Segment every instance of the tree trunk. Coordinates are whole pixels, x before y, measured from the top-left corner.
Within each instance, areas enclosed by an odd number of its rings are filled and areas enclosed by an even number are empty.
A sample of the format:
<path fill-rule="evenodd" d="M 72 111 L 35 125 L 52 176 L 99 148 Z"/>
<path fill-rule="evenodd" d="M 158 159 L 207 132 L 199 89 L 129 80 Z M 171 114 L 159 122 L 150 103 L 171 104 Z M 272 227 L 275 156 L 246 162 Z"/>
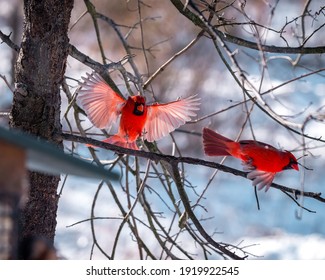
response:
<path fill-rule="evenodd" d="M 60 113 L 60 87 L 65 71 L 69 40 L 67 34 L 73 4 L 73 0 L 24 0 L 24 24 L 22 42 L 15 68 L 15 88 L 13 104 L 11 112 L 10 125 L 55 143 L 58 147 L 62 147 L 62 142 L 53 140 L 53 134 L 61 132 Z M 56 225 L 56 217 L 58 201 L 57 189 L 60 178 L 56 176 L 52 176 L 31 172 L 29 177 L 30 181 L 30 190 L 29 199 L 23 211 L 22 220 L 22 231 L 21 236 L 36 235 L 45 237 L 53 242 Z"/>

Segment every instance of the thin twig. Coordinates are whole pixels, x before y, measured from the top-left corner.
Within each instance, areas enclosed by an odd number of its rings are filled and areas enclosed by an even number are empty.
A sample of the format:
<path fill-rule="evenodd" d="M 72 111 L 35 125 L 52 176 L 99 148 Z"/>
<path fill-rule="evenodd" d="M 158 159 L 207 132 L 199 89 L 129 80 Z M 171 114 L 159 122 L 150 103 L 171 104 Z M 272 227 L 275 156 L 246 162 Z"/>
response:
<path fill-rule="evenodd" d="M 247 257 L 241 257 L 231 251 L 227 249 L 227 246 L 224 246 L 214 240 L 204 229 L 199 221 L 196 217 L 192 210 L 189 200 L 183 186 L 181 182 L 181 178 L 179 174 L 179 171 L 177 166 L 177 162 L 172 162 L 171 165 L 173 173 L 174 180 L 185 209 L 189 217 L 195 225 L 195 226 L 200 233 L 204 238 L 208 242 L 218 250 L 219 250 L 221 255 L 224 254 L 230 258 L 238 260 L 244 259 Z"/>

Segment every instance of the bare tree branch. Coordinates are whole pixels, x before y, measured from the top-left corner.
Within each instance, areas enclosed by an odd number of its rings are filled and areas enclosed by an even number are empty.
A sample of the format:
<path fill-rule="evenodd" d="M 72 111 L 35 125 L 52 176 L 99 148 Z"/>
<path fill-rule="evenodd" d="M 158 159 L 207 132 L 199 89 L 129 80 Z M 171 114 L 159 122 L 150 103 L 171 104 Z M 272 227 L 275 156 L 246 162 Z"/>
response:
<path fill-rule="evenodd" d="M 325 46 L 307 47 L 284 47 L 267 45 L 263 45 L 259 46 L 257 43 L 253 42 L 234 36 L 230 34 L 224 33 L 213 27 L 213 32 L 214 30 L 215 35 L 221 38 L 225 41 L 231 43 L 244 47 L 256 50 L 261 50 L 265 52 L 275 53 L 298 54 L 320 54 L 325 53 Z M 209 33 L 210 33 L 205 24 L 201 16 L 195 14 L 179 0 L 170 0 L 172 4 L 176 7 L 178 11 L 186 17 L 196 25 Z"/>
<path fill-rule="evenodd" d="M 213 239 L 211 237 L 204 229 L 201 224 L 198 220 L 193 212 L 187 196 L 187 194 L 184 189 L 183 185 L 181 182 L 181 178 L 179 174 L 179 170 L 177 165 L 177 161 L 171 161 L 172 174 L 174 178 L 177 188 L 183 203 L 186 211 L 189 217 L 193 222 L 200 233 L 210 244 L 219 250 L 221 254 L 225 254 L 225 255 L 237 260 L 243 259 L 247 258 L 245 257 L 243 258 L 234 253 L 229 250 L 228 250 L 227 246 L 224 246 L 217 242 Z"/>
<path fill-rule="evenodd" d="M 9 35 L 5 35 L 0 29 L 0 39 L 5 43 L 11 48 L 17 52 L 19 52 L 20 47 L 15 44 L 15 43 L 11 41 L 10 37 L 11 33 Z"/>
<path fill-rule="evenodd" d="M 72 141 L 81 143 L 88 144 L 101 148 L 110 150 L 115 152 L 119 154 L 124 154 L 131 155 L 148 159 L 155 161 L 164 161 L 171 164 L 185 163 L 193 165 L 199 165 L 217 169 L 224 172 L 230 173 L 234 175 L 239 176 L 246 178 L 247 177 L 247 173 L 224 165 L 213 162 L 203 160 L 195 158 L 187 157 L 178 157 L 139 150 L 134 150 L 128 149 L 118 146 L 103 142 L 90 138 L 74 135 L 62 133 L 61 135 L 57 135 L 58 138 L 64 140 L 68 141 Z M 319 201 L 325 203 L 325 198 L 321 197 L 321 193 L 305 192 L 295 189 L 284 186 L 278 184 L 272 183 L 271 187 L 278 189 L 285 192 L 293 194 L 295 196 L 300 196 L 309 197 Z"/>

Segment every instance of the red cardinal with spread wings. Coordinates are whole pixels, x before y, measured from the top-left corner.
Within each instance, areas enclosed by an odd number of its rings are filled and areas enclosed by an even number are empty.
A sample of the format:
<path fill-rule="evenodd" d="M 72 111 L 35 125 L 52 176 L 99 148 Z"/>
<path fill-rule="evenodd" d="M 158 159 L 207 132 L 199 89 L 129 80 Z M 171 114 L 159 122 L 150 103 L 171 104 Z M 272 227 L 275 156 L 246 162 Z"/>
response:
<path fill-rule="evenodd" d="M 196 115 L 195 111 L 199 110 L 199 98 L 195 95 L 187 98 L 164 104 L 157 104 L 147 105 L 144 97 L 139 95 L 135 96 L 130 96 L 126 100 L 115 92 L 112 89 L 103 79 L 99 74 L 94 72 L 85 77 L 78 94 L 78 98 L 86 112 L 89 119 L 95 126 L 101 129 L 110 129 L 113 123 L 117 123 L 119 116 L 120 118 L 119 128 L 116 134 L 104 140 L 104 142 L 114 144 L 131 149 L 138 149 L 136 141 L 140 136 L 150 142 L 160 139 L 184 124 Z"/>
<path fill-rule="evenodd" d="M 268 144 L 252 140 L 242 140 L 238 142 L 231 140 L 207 128 L 203 128 L 203 142 L 205 154 L 209 156 L 231 156 L 242 159 L 245 171 L 249 171 L 247 178 L 253 180 L 253 185 L 258 187 L 259 190 L 265 187 L 265 191 L 267 191 L 272 183 L 276 173 L 280 172 L 287 169 L 292 169 L 299 170 L 297 160 L 293 154 L 287 151 L 281 151 Z"/>

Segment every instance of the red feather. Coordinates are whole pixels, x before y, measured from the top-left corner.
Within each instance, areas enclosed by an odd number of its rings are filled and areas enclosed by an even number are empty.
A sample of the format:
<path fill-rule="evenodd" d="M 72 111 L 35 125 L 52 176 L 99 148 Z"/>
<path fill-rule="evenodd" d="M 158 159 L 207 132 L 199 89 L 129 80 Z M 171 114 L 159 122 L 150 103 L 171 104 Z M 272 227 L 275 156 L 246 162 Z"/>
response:
<path fill-rule="evenodd" d="M 259 189 L 262 189 L 265 185 L 267 191 L 270 186 L 276 173 L 288 169 L 292 169 L 299 170 L 297 160 L 292 153 L 285 151 L 281 151 L 268 144 L 252 140 L 244 140 L 237 142 L 229 139 L 207 128 L 203 128 L 203 141 L 205 154 L 209 156 L 232 156 L 240 159 L 243 161 L 245 170 L 250 172 L 247 177 L 253 180 L 253 186 L 258 185 Z"/>
<path fill-rule="evenodd" d="M 88 74 L 81 85 L 79 92 L 78 99 L 85 110 L 89 119 L 96 127 L 110 129 L 113 123 L 117 122 L 120 115 L 120 122 L 117 134 L 103 141 L 132 149 L 137 149 L 136 140 L 140 137 L 142 137 L 150 142 L 157 140 L 165 136 L 191 119 L 191 117 L 196 115 L 195 111 L 199 110 L 199 98 L 193 96 L 165 104 L 158 104 L 147 105 L 144 97 L 139 95 L 130 97 L 126 100 L 112 90 L 98 73 Z"/>

